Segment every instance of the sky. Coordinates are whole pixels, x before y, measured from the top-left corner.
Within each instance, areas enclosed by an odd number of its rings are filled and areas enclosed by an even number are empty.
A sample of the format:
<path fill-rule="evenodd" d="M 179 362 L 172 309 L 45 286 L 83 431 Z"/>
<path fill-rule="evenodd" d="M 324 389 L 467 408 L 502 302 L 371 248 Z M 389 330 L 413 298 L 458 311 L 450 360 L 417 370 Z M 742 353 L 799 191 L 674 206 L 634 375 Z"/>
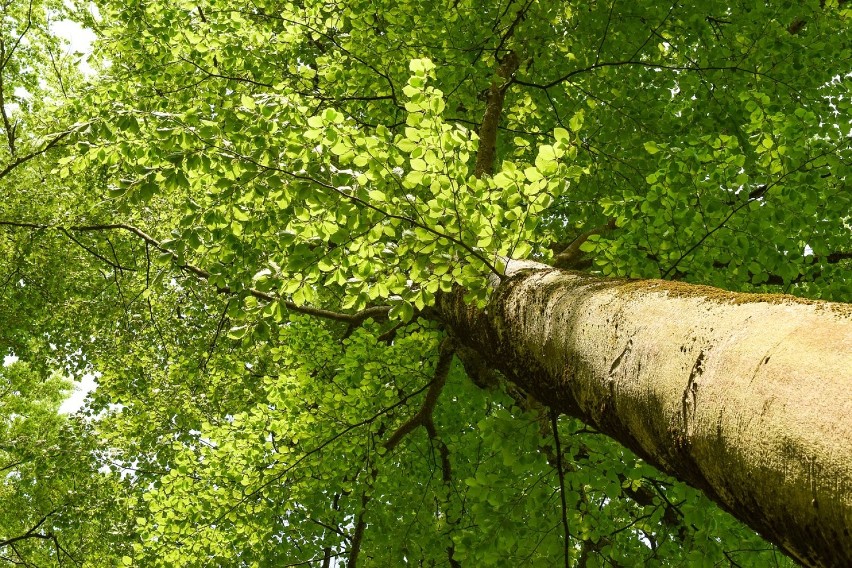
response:
<path fill-rule="evenodd" d="M 69 53 L 79 52 L 87 55 L 91 53 L 92 44 L 95 38 L 95 34 L 89 29 L 83 28 L 79 23 L 69 20 L 62 20 L 51 23 L 51 28 L 55 34 L 69 41 Z M 95 73 L 84 57 L 80 64 L 80 69 L 84 74 L 89 75 Z"/>
<path fill-rule="evenodd" d="M 75 412 L 81 408 L 84 402 L 86 395 L 97 387 L 96 378 L 94 374 L 85 374 L 80 382 L 75 382 L 74 390 L 70 396 L 63 403 L 59 409 L 59 413 L 65 413 L 69 414 Z"/>
<path fill-rule="evenodd" d="M 82 377 L 81 381 L 74 383 L 74 389 L 70 396 L 63 402 L 59 409 L 59 413 L 69 414 L 78 410 L 82 407 L 86 395 L 97 387 L 96 378 L 96 374 L 87 373 Z M 14 355 L 5 355 L 3 362 L 3 366 L 8 366 L 13 364 L 20 359 Z"/>

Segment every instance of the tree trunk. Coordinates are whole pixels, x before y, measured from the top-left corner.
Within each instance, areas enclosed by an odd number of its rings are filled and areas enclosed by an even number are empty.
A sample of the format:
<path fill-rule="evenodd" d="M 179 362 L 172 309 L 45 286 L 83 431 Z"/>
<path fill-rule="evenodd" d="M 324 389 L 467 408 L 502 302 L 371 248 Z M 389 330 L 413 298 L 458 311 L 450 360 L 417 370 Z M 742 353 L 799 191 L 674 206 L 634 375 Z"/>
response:
<path fill-rule="evenodd" d="M 852 305 L 800 300 L 786 295 L 735 294 L 708 287 L 653 280 L 610 280 L 557 270 L 537 263 L 511 261 L 506 278 L 484 310 L 464 304 L 462 292 L 442 296 L 438 306 L 440 316 L 460 343 L 478 353 L 485 365 L 498 370 L 545 405 L 581 419 L 613 437 L 656 466 L 693 485 L 805 565 L 835 567 L 852 565 Z"/>

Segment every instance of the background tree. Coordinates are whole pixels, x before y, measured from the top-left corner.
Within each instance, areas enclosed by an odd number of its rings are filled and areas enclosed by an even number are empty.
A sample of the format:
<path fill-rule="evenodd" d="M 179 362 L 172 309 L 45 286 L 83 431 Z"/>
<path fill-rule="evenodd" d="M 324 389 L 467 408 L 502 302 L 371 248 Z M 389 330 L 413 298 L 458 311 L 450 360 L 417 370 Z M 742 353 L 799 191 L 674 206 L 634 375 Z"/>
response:
<path fill-rule="evenodd" d="M 56 375 L 46 379 L 20 361 L 0 369 L 0 470 L 2 477 L 0 492 L 4 506 L 0 515 L 0 560 L 4 565 L 33 566 L 108 565 L 117 561 L 132 530 L 131 526 L 122 526 L 118 506 L 124 491 L 119 476 L 99 474 L 97 439 L 83 421 L 57 413 L 60 403 L 67 394 L 70 382 Z"/>
<path fill-rule="evenodd" d="M 89 23 L 99 32 L 100 77 L 66 112 L 86 119 L 74 130 L 75 152 L 55 148 L 53 180 L 68 193 L 53 202 L 26 196 L 2 214 L 9 250 L 19 252 L 26 241 L 62 270 L 45 270 L 65 304 L 22 302 L 39 315 L 14 337 L 58 345 L 58 358 L 78 370 L 90 365 L 103 373 L 88 408 L 115 468 L 132 471 L 133 493 L 125 502 L 140 534 L 125 562 L 146 565 L 428 564 L 625 566 L 630 565 L 785 565 L 790 561 L 694 492 L 575 419 L 560 418 L 479 362 L 461 342 L 448 340 L 436 299 L 457 293 L 481 308 L 489 298 L 488 275 L 503 275 L 506 257 L 533 258 L 609 276 L 660 277 L 747 291 L 781 291 L 849 302 L 848 85 L 849 10 L 836 4 L 681 2 L 671 6 L 457 1 L 425 3 L 103 2 Z M 12 300 L 37 288 L 6 289 Z"/>

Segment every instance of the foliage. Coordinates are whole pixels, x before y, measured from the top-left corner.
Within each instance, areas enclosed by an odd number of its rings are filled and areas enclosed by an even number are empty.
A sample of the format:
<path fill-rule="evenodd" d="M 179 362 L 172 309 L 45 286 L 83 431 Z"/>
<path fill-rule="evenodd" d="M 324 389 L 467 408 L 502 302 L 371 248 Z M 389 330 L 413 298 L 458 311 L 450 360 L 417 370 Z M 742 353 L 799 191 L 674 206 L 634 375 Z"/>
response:
<path fill-rule="evenodd" d="M 40 102 L 20 106 L 22 135 L 7 122 L 0 214 L 4 306 L 0 308 L 0 341 L 45 376 L 51 365 L 103 373 L 83 416 L 71 422 L 91 449 L 64 463 L 46 457 L 26 476 L 41 475 L 61 487 L 73 477 L 93 486 L 90 504 L 123 540 L 105 544 L 127 566 L 225 566 L 450 564 L 619 566 L 790 565 L 788 560 L 705 499 L 572 419 L 561 417 L 555 438 L 550 414 L 504 383 L 482 390 L 458 361 L 444 365 L 445 332 L 431 310 L 437 295 L 461 285 L 471 302 L 484 303 L 506 257 L 550 260 L 573 246 L 587 254 L 570 265 L 607 275 L 673 278 L 748 291 L 776 291 L 850 302 L 849 163 L 850 14 L 844 3 L 682 2 L 671 5 L 640 3 L 439 2 L 121 1 L 103 0 L 95 16 L 78 13 L 97 33 L 98 76 L 85 86 L 69 64 L 51 75 L 44 59 L 59 45 L 46 31 L 28 42 L 33 68 L 3 62 L 4 97 L 23 85 Z M 22 495 L 31 522 L 51 498 Z M 57 431 L 72 427 L 46 413 L 30 418 Z M 481 161 L 490 143 L 497 147 L 494 165 Z M 62 7 L 39 5 L 32 13 L 50 14 Z M 36 386 L 27 382 L 25 395 L 39 401 Z M 19 22 L 25 4 L 12 1 Z"/>
<path fill-rule="evenodd" d="M 0 560 L 6 565 L 43 566 L 60 566 L 86 559 L 90 565 L 107 565 L 116 552 L 127 547 L 125 540 L 133 528 L 122 524 L 117 497 L 123 493 L 123 483 L 115 476 L 99 474 L 96 439 L 82 421 L 58 413 L 59 405 L 67 394 L 69 382 L 56 374 L 46 379 L 20 361 L 0 369 L 0 471 L 3 475 L 0 485 L 0 498 L 4 504 L 0 517 Z"/>

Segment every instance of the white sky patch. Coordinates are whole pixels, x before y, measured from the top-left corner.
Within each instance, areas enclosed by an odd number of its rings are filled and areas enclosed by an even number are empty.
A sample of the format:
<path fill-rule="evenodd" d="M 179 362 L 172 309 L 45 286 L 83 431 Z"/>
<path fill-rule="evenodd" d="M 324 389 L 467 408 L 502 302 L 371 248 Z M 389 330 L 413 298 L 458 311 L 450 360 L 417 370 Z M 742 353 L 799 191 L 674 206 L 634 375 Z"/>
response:
<path fill-rule="evenodd" d="M 86 396 L 97 388 L 96 374 L 86 373 L 80 382 L 75 383 L 74 390 L 70 396 L 63 403 L 59 409 L 59 413 L 64 414 L 70 414 L 75 412 L 83 406 Z"/>
<path fill-rule="evenodd" d="M 51 23 L 50 27 L 53 33 L 65 39 L 69 42 L 68 53 L 73 54 L 77 53 L 82 54 L 79 64 L 80 71 L 87 77 L 94 75 L 95 71 L 91 67 L 88 62 L 88 57 L 92 52 L 92 44 L 97 37 L 92 30 L 83 27 L 78 23 L 71 20 L 59 20 Z"/>
<path fill-rule="evenodd" d="M 4 356 L 3 367 L 7 367 L 17 362 L 20 359 L 15 355 L 11 354 Z"/>

